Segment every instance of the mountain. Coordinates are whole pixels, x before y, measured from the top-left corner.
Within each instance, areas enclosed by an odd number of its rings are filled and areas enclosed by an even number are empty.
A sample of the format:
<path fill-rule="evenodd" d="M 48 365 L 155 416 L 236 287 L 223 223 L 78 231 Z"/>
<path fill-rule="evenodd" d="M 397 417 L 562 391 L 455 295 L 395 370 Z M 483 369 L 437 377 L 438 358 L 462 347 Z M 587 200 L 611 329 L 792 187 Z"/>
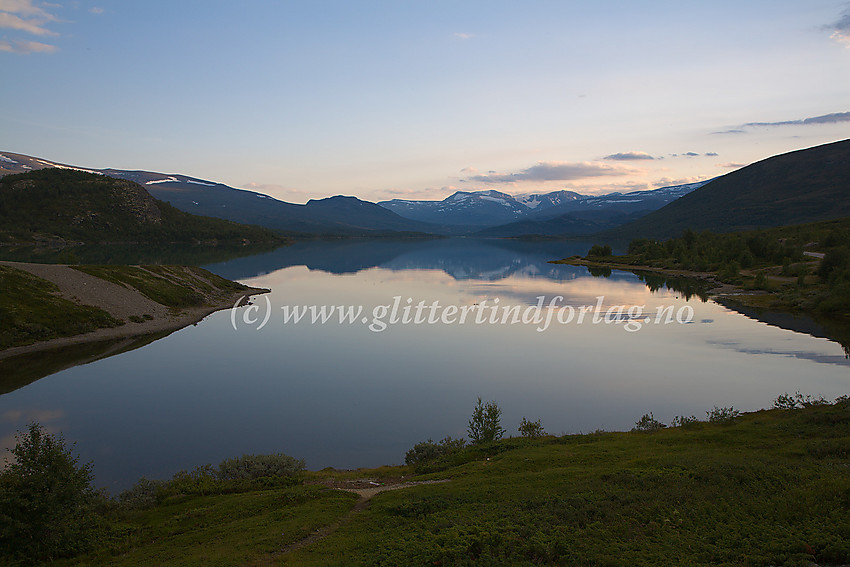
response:
<path fill-rule="evenodd" d="M 476 236 L 495 237 L 540 236 L 576 236 L 596 234 L 602 231 L 614 228 L 641 216 L 646 212 L 628 214 L 610 210 L 588 210 L 562 214 L 551 218 L 535 218 L 531 217 L 511 223 L 487 228 L 475 233 Z"/>
<path fill-rule="evenodd" d="M 20 154 L 4 152 L 0 154 L 0 175 L 52 168 L 100 174 L 139 183 L 156 198 L 169 203 L 178 209 L 194 214 L 215 217 L 245 224 L 254 224 L 289 233 L 348 235 L 360 234 L 372 235 L 396 232 L 442 233 L 442 227 L 405 219 L 378 205 L 350 197 L 339 196 L 309 201 L 306 205 L 288 203 L 260 193 L 233 188 L 223 184 L 178 174 L 166 174 L 144 171 L 110 169 L 90 169 L 71 166 Z"/>
<path fill-rule="evenodd" d="M 495 236 L 512 236 L 522 226 L 532 230 L 536 227 L 548 231 L 536 234 L 564 234 L 564 232 L 551 233 L 559 223 L 546 223 L 539 225 L 539 221 L 564 217 L 560 222 L 564 230 L 573 234 L 585 234 L 616 226 L 615 218 L 624 223 L 634 217 L 624 216 L 640 212 L 644 214 L 661 207 L 707 183 L 701 182 L 652 190 L 591 196 L 563 190 L 544 194 L 534 194 L 514 196 L 493 190 L 470 192 L 459 191 L 441 201 L 413 201 L 397 199 L 377 203 L 405 218 L 424 222 L 484 228 L 505 225 L 505 230 L 486 230 L 487 234 Z M 605 221 L 594 228 L 592 216 L 579 214 L 564 218 L 568 213 L 589 212 L 607 212 L 596 217 Z"/>
<path fill-rule="evenodd" d="M 220 219 L 191 215 L 153 197 L 139 184 L 102 175 L 80 171 L 46 168 L 28 173 L 9 175 L 0 178 L 0 240 L 8 243 L 61 240 L 89 243 L 114 242 L 171 242 L 226 241 L 277 242 L 282 240 L 280 235 L 265 228 L 242 225 Z"/>
<path fill-rule="evenodd" d="M 850 216 L 850 139 L 774 156 L 715 179 L 689 194 L 639 219 L 599 235 L 609 239 L 644 237 L 664 239 L 680 235 L 686 229 L 700 231 L 729 232 L 813 222 Z"/>
<path fill-rule="evenodd" d="M 493 190 L 469 192 L 459 191 L 441 201 L 413 201 L 398 199 L 379 202 L 379 205 L 407 218 L 423 222 L 482 227 L 507 223 L 522 217 L 535 210 L 545 210 L 581 198 L 579 194 L 568 191 L 559 191 L 543 195 L 537 194 L 514 196 Z"/>

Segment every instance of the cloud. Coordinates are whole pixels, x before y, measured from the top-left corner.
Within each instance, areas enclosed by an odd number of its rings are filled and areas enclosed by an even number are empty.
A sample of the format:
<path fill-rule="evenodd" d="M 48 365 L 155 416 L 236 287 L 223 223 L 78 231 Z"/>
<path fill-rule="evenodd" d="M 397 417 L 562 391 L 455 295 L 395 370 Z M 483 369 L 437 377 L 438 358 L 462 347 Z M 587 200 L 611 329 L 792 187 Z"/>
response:
<path fill-rule="evenodd" d="M 99 15 L 104 13 L 104 9 L 99 7 L 94 7 L 89 10 L 92 14 L 96 14 Z"/>
<path fill-rule="evenodd" d="M 55 53 L 58 49 L 56 46 L 33 41 L 29 41 L 13 40 L 15 41 L 0 40 L 0 51 L 22 54 L 37 53 Z"/>
<path fill-rule="evenodd" d="M 748 165 L 744 163 L 732 162 L 725 162 L 727 163 L 723 163 L 717 164 L 718 167 L 725 168 L 740 168 L 745 166 Z"/>
<path fill-rule="evenodd" d="M 846 47 L 850 48 L 850 7 L 848 7 L 842 14 L 839 20 L 834 23 L 823 27 L 828 31 L 832 31 L 830 38 L 840 43 L 844 43 Z"/>
<path fill-rule="evenodd" d="M 460 32 L 453 33 L 454 37 L 455 37 L 459 39 L 466 40 L 473 38 L 474 36 L 473 34 Z"/>
<path fill-rule="evenodd" d="M 630 151 L 632 152 L 617 153 L 606 156 L 602 159 L 611 160 L 625 161 L 634 160 L 652 160 L 657 159 L 647 153 L 639 151 Z"/>
<path fill-rule="evenodd" d="M 687 152 L 680 155 L 682 155 L 688 157 L 696 157 L 700 155 L 699 153 L 691 152 Z"/>
<path fill-rule="evenodd" d="M 0 0 L 0 11 L 9 13 L 18 14 L 31 17 L 37 17 L 49 21 L 57 21 L 55 17 L 45 11 L 40 7 L 34 5 L 32 0 Z M 55 7 L 57 5 L 50 5 Z"/>
<path fill-rule="evenodd" d="M 43 27 L 44 21 L 39 18 L 33 18 L 25 19 L 11 13 L 0 11 L 0 28 L 11 29 L 21 31 L 40 36 L 54 36 L 58 34 Z"/>
<path fill-rule="evenodd" d="M 595 162 L 539 162 L 538 164 L 516 173 L 498 173 L 492 172 L 488 174 L 472 176 L 468 180 L 489 183 L 512 183 L 524 181 L 570 181 L 596 177 L 617 176 L 628 175 L 638 173 L 635 169 Z"/>
<path fill-rule="evenodd" d="M 715 152 L 708 152 L 704 154 L 706 155 L 704 156 L 713 157 L 717 157 L 719 154 Z"/>
<path fill-rule="evenodd" d="M 801 126 L 805 126 L 842 123 L 846 122 L 850 122 L 850 112 L 839 112 L 800 119 L 771 122 L 752 122 L 741 125 L 734 129 L 715 133 L 721 134 L 728 133 L 744 133 L 747 128 L 773 127 L 790 126 L 794 125 Z"/>
<path fill-rule="evenodd" d="M 652 183 L 653 187 L 656 188 L 668 187 L 682 185 L 703 181 L 707 178 L 704 176 L 692 176 L 690 177 L 683 177 L 679 178 L 663 177 L 658 179 Z"/>
<path fill-rule="evenodd" d="M 31 0 L 0 0 L 0 29 L 6 29 L 42 37 L 60 35 L 46 27 L 46 23 L 59 21 L 56 17 L 44 10 L 42 6 L 57 7 L 45 3 L 38 5 Z M 55 46 L 33 41 L 1 39 L 0 44 L 0 51 L 14 53 L 52 53 L 58 50 Z"/>
<path fill-rule="evenodd" d="M 462 169 L 461 168 L 460 173 L 467 174 L 476 174 L 480 171 L 477 168 L 473 167 L 466 167 Z"/>

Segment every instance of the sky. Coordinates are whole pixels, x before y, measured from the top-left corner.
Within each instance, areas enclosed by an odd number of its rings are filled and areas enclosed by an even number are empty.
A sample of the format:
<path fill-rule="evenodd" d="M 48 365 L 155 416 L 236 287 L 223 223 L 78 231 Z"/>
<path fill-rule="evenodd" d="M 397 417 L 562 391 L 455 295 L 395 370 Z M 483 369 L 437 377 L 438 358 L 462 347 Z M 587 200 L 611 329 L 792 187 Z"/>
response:
<path fill-rule="evenodd" d="M 712 178 L 769 156 L 850 137 L 850 2 L 845 0 L 649 1 L 424 0 L 360 1 L 81 0 L 77 1 L 0 0 L 0 149 L 82 167 L 132 169 L 184 174 L 265 193 L 293 203 L 340 194 L 375 201 L 390 199 L 442 199 L 457 191 L 493 189 L 515 195 L 567 189 L 587 194 L 649 189 Z"/>

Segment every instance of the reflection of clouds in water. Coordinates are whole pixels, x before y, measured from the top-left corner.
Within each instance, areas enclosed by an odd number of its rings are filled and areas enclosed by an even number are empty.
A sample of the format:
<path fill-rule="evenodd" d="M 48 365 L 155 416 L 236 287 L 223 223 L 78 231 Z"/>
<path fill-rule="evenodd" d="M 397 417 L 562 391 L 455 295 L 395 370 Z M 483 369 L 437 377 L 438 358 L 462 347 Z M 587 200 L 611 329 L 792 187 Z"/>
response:
<path fill-rule="evenodd" d="M 705 341 L 709 344 L 731 349 L 744 354 L 761 355 L 774 355 L 813 361 L 815 362 L 831 364 L 843 366 L 850 366 L 850 359 L 846 358 L 844 354 L 837 354 L 833 355 L 821 353 L 798 351 L 781 350 L 766 348 L 743 347 L 739 342 Z"/>
<path fill-rule="evenodd" d="M 547 302 L 552 298 L 559 295 L 564 297 L 564 303 L 575 306 L 588 305 L 595 305 L 599 296 L 604 296 L 606 305 L 656 305 L 662 302 L 678 299 L 679 294 L 668 291 L 653 292 L 635 278 L 631 280 L 609 280 L 587 277 L 581 277 L 567 283 L 515 278 L 507 278 L 498 282 L 470 282 L 468 291 L 481 296 L 511 298 L 521 304 L 536 304 L 539 296 L 544 296 Z"/>
<path fill-rule="evenodd" d="M 49 422 L 58 420 L 65 417 L 65 412 L 61 410 L 20 409 L 8 410 L 0 414 L 0 422 L 20 424 L 28 424 L 32 422 L 37 422 L 43 425 Z"/>
<path fill-rule="evenodd" d="M 4 424 L 12 424 L 12 430 L 3 431 L 0 437 L 0 463 L 4 463 L 11 458 L 10 449 L 15 446 L 17 442 L 16 435 L 23 432 L 31 422 L 37 422 L 48 432 L 52 434 L 61 433 L 57 428 L 51 427 L 50 423 L 64 418 L 67 414 L 61 410 L 29 409 L 13 409 L 0 413 L 0 423 Z"/>

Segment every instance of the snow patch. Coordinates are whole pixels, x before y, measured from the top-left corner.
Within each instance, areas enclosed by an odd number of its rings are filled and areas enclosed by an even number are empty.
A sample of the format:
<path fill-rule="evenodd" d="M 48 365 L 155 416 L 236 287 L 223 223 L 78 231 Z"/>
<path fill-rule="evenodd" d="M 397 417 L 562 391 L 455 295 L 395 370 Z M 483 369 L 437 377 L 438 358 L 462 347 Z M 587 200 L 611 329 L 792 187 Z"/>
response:
<path fill-rule="evenodd" d="M 8 163 L 17 164 L 18 162 L 2 154 L 0 154 L 0 161 L 3 161 Z"/>
<path fill-rule="evenodd" d="M 179 182 L 179 180 L 172 176 L 167 177 L 169 178 L 164 179 L 147 181 L 145 184 L 148 185 L 163 183 L 175 182 Z"/>
<path fill-rule="evenodd" d="M 213 187 L 216 185 L 213 183 L 208 183 L 196 180 L 188 179 L 187 178 L 186 182 L 192 184 L 202 185 L 203 186 Z"/>
<path fill-rule="evenodd" d="M 101 175 L 105 174 L 99 171 L 93 170 L 62 165 L 54 163 L 36 159 L 40 163 L 49 167 L 66 170 L 70 170 L 83 172 Z"/>

